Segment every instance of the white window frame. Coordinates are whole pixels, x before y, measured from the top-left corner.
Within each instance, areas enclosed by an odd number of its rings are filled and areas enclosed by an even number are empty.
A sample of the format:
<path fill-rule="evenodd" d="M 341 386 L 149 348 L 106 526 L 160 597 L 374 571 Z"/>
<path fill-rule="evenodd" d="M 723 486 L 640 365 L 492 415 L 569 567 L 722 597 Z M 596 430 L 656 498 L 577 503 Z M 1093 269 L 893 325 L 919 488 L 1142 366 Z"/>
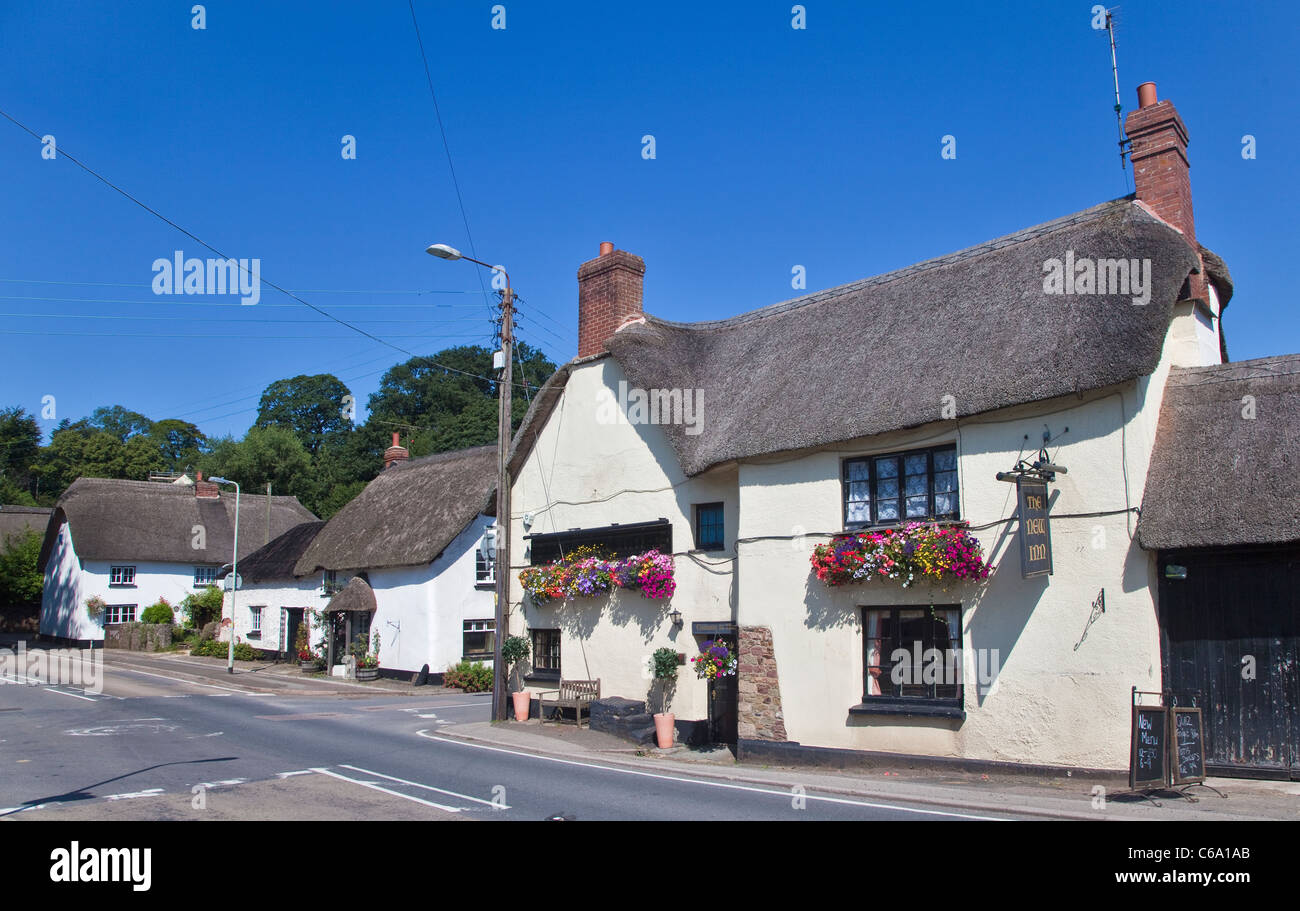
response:
<path fill-rule="evenodd" d="M 482 586 L 495 585 L 496 581 L 495 571 L 496 567 L 496 549 L 495 536 L 496 526 L 491 526 L 485 530 L 475 549 L 475 584 Z"/>
<path fill-rule="evenodd" d="M 462 658 L 467 661 L 469 655 L 481 656 L 490 654 L 494 652 L 495 642 L 496 622 L 494 618 L 464 620 L 462 634 Z M 483 652 L 472 652 L 466 649 L 464 637 L 466 633 L 475 633 L 492 632 L 493 649 Z M 482 660 L 481 657 L 475 660 Z"/>
<path fill-rule="evenodd" d="M 135 622 L 138 608 L 138 604 L 126 604 L 124 605 L 105 605 L 103 626 Z"/>
<path fill-rule="evenodd" d="M 203 588 L 216 586 L 217 580 L 218 567 L 208 566 L 194 566 L 194 573 L 193 588 Z M 205 579 L 206 576 L 210 576 L 210 579 Z"/>
<path fill-rule="evenodd" d="M 248 635 L 249 640 L 255 638 L 260 640 L 262 636 L 265 606 L 250 606 L 250 627 Z"/>
<path fill-rule="evenodd" d="M 117 565 L 110 568 L 110 576 L 109 585 L 123 587 L 136 587 L 136 566 L 132 565 Z"/>

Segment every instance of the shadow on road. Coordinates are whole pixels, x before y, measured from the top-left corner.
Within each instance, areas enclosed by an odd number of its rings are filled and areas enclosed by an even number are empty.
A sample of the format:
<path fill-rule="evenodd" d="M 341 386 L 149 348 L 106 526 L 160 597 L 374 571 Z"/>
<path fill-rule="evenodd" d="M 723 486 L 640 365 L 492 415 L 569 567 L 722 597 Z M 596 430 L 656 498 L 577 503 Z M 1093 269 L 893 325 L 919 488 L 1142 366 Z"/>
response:
<path fill-rule="evenodd" d="M 56 803 L 68 803 L 96 798 L 91 789 L 147 772 L 170 766 L 235 761 L 239 757 L 221 757 L 217 758 L 189 760 L 163 763 L 147 767 L 97 782 L 62 794 L 24 801 L 22 805 L 0 814 L 0 819 L 38 805 Z"/>

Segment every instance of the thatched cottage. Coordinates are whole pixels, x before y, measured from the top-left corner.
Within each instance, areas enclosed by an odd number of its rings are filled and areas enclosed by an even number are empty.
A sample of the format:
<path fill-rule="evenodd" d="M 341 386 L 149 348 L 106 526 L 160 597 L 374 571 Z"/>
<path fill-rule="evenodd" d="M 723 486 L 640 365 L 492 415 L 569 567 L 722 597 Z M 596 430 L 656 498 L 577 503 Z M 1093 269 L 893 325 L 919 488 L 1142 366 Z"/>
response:
<path fill-rule="evenodd" d="M 145 608 L 165 598 L 175 609 L 187 594 L 217 583 L 219 568 L 232 560 L 236 499 L 199 475 L 196 482 L 174 483 L 88 478 L 78 478 L 57 502 L 46 528 L 39 562 L 45 577 L 40 626 L 42 636 L 85 642 L 103 640 L 105 625 L 137 620 Z M 251 496 L 241 497 L 240 554 L 244 558 L 278 534 L 315 517 L 292 496 Z M 98 596 L 108 605 L 101 618 L 92 618 L 85 607 L 88 599 Z"/>
<path fill-rule="evenodd" d="M 380 672 L 387 675 L 410 674 L 427 665 L 435 677 L 462 660 L 491 661 L 494 641 L 495 544 L 491 531 L 495 522 L 496 446 L 484 446 L 411 460 L 395 436 L 386 453 L 386 468 L 318 531 L 297 560 L 293 572 L 300 579 L 323 573 L 330 597 L 321 609 L 331 618 L 326 647 L 332 665 L 341 665 L 355 640 L 370 642 L 377 631 L 380 638 Z"/>
<path fill-rule="evenodd" d="M 936 259 L 715 322 L 674 323 L 646 314 L 642 300 L 643 260 L 608 244 L 578 271 L 579 352 L 536 396 L 512 449 L 511 552 L 533 571 L 511 576 L 509 628 L 533 638 L 532 691 L 554 688 L 562 678 L 601 678 L 603 694 L 645 699 L 651 687 L 646 661 L 662 646 L 694 658 L 704 644 L 723 643 L 739 672 L 705 680 L 683 666 L 671 704 L 682 737 L 738 743 L 741 755 L 782 761 L 800 756 L 833 761 L 879 752 L 1072 768 L 1122 769 L 1128 762 L 1131 688 L 1160 691 L 1170 680 L 1159 601 L 1163 564 L 1148 547 L 1179 546 L 1180 537 L 1138 539 L 1139 515 L 1157 438 L 1168 387 L 1173 409 L 1199 370 L 1231 374 L 1221 325 L 1233 286 L 1223 261 L 1196 242 L 1183 121 L 1149 84 L 1127 122 L 1137 193 Z M 672 555 L 675 590 L 667 600 L 623 587 L 595 591 L 581 571 L 548 577 L 556 563 L 586 544 L 616 557 L 653 550 Z M 1194 502 L 1204 515 L 1234 488 L 1196 483 Z M 1293 470 L 1277 509 L 1297 514 Z M 1182 506 L 1167 518 L 1173 528 L 1196 524 L 1194 512 Z M 1194 496 L 1174 482 L 1172 500 Z M 1300 537 L 1289 518 L 1279 535 Z M 562 579 L 549 592 L 535 579 Z"/>
<path fill-rule="evenodd" d="M 321 598 L 330 596 L 324 575 L 318 572 L 300 576 L 295 573 L 296 563 L 326 522 L 317 520 L 298 524 L 239 561 L 238 569 L 241 585 L 235 597 L 227 590 L 224 597 L 223 616 L 234 616 L 233 628 L 236 639 L 261 650 L 292 658 L 300 626 L 307 623 L 309 647 L 317 645 L 324 635 L 313 624 L 313 615 L 322 605 Z M 222 639 L 228 634 L 223 629 Z"/>

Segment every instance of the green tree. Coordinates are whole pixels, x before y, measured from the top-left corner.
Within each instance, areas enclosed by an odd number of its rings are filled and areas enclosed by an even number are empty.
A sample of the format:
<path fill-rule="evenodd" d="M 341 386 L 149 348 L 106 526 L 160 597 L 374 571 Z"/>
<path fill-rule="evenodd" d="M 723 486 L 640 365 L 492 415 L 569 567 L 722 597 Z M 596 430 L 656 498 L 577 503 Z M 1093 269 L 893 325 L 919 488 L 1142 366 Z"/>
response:
<path fill-rule="evenodd" d="M 0 605 L 30 604 L 40 601 L 43 587 L 43 576 L 37 566 L 43 537 L 32 529 L 5 537 L 0 545 Z"/>
<path fill-rule="evenodd" d="M 124 443 L 129 439 L 138 435 L 147 435 L 153 430 L 154 422 L 144 415 L 127 409 L 119 405 L 97 407 L 89 417 L 88 422 L 92 427 L 111 434 Z"/>
<path fill-rule="evenodd" d="M 268 386 L 262 394 L 255 426 L 262 428 L 276 426 L 288 429 L 296 435 L 309 454 L 316 454 L 323 446 L 337 444 L 352 428 L 349 405 L 354 404 L 347 387 L 336 377 L 329 373 L 278 380 Z"/>
<path fill-rule="evenodd" d="M 259 490 L 269 481 L 272 485 L 273 493 L 297 495 L 308 491 L 311 459 L 300 441 L 290 430 L 280 427 L 255 428 L 249 430 L 242 441 L 226 438 L 218 441 L 200 461 L 206 474 L 222 476 L 238 482 L 245 491 Z"/>
<path fill-rule="evenodd" d="M 160 468 L 178 470 L 190 467 L 197 462 L 207 441 L 205 436 L 194 424 L 176 419 L 166 419 L 154 422 L 149 433 L 149 438 L 155 446 Z"/>
<path fill-rule="evenodd" d="M 41 430 L 34 416 L 30 415 L 21 407 L 0 409 L 0 502 L 33 505 L 35 501 L 31 497 L 35 477 L 33 470 L 40 454 Z"/>

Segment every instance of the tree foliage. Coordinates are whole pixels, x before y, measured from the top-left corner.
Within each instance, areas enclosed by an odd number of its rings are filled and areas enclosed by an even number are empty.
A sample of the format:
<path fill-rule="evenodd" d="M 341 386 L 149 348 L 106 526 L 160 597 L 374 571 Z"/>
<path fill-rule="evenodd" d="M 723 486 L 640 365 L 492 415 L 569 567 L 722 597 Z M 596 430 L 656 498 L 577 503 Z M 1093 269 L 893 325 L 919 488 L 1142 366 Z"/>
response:
<path fill-rule="evenodd" d="M 261 492 L 269 480 L 274 494 L 293 495 L 318 516 L 329 519 L 383 469 L 383 455 L 396 431 L 414 458 L 494 442 L 497 435 L 497 387 L 490 349 L 480 346 L 458 346 L 392 366 L 383 376 L 376 392 L 369 397 L 369 414 L 364 423 L 355 423 L 347 386 L 332 374 L 300 375 L 272 382 L 262 393 L 255 425 L 241 438 L 208 439 L 195 424 L 175 418 L 156 420 L 120 405 L 102 406 L 81 420 L 61 420 L 43 447 L 40 424 L 21 408 L 0 409 L 0 503 L 52 505 L 79 476 L 144 480 L 154 471 L 201 471 L 237 480 L 246 492 Z M 535 392 L 556 368 L 541 352 L 522 342 L 516 349 L 513 425 L 517 429 Z"/>
<path fill-rule="evenodd" d="M 0 543 L 0 605 L 11 605 L 40 602 L 43 586 L 43 576 L 38 567 L 38 561 L 43 537 L 35 531 L 29 529 L 21 533 L 8 535 Z"/>

